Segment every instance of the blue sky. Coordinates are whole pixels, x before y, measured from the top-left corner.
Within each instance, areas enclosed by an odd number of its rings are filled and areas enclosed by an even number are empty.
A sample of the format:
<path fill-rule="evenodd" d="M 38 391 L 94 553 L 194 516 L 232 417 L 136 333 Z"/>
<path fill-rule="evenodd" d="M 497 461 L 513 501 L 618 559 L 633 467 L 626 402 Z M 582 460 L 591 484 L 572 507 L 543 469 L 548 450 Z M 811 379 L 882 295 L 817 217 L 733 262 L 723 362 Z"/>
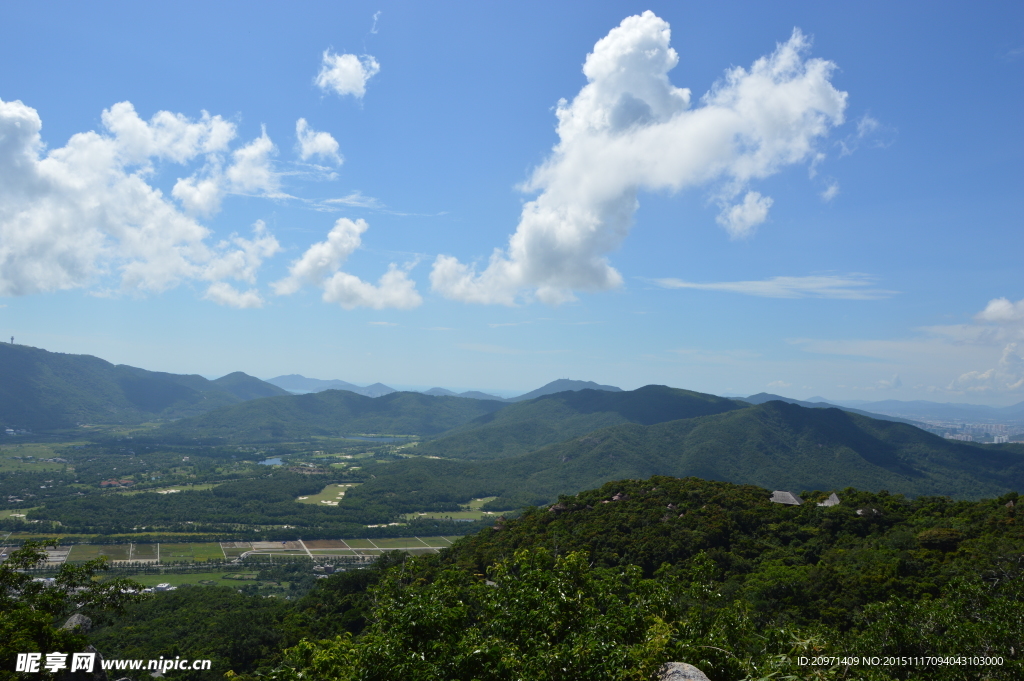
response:
<path fill-rule="evenodd" d="M 84 353 L 149 369 L 217 376 L 237 369 L 265 378 L 288 373 L 365 383 L 517 392 L 566 376 L 632 388 L 657 383 L 716 393 L 770 392 L 835 399 L 915 399 L 1006 404 L 1024 400 L 1024 199 L 1024 12 L 1019 3 L 950 4 L 923 12 L 918 4 L 730 3 L 180 3 L 164 9 L 119 2 L 100 6 L 6 3 L 0 45 L 0 335 L 54 351 Z"/>

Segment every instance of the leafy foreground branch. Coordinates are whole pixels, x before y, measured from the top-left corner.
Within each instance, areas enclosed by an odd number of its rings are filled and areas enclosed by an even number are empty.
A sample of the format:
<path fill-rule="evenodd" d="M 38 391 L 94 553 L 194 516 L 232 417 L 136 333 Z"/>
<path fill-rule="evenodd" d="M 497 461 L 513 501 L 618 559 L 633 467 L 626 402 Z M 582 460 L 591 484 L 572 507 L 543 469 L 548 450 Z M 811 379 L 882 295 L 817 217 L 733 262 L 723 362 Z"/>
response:
<path fill-rule="evenodd" d="M 100 558 L 78 565 L 64 564 L 51 582 L 36 580 L 26 570 L 46 561 L 45 542 L 26 542 L 22 547 L 12 552 L 0 566 L 0 680 L 22 678 L 14 671 L 17 653 L 48 651 L 69 653 L 84 651 L 87 645 L 86 635 L 77 628 L 65 629 L 58 626 L 61 621 L 76 611 L 100 618 L 120 610 L 129 603 L 142 600 L 142 585 L 130 579 L 120 578 L 99 583 L 93 581 L 94 575 L 106 569 L 106 558 Z M 42 677 L 51 676 L 46 671 Z"/>

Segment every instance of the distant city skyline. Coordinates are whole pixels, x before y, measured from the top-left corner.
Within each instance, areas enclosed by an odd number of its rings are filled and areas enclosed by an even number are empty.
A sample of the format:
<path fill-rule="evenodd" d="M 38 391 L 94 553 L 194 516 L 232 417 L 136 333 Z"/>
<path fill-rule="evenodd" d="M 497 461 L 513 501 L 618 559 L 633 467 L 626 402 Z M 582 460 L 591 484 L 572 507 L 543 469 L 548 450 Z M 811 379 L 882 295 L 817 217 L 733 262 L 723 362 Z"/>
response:
<path fill-rule="evenodd" d="M 719 395 L 779 394 L 794 398 L 927 400 L 1004 406 L 1024 401 L 1024 125 L 1024 14 L 1019 3 L 996 2 L 923 12 L 915 5 L 595 2 L 587 5 L 363 2 L 101 7 L 7 3 L 0 34 L 0 314 L 0 333 L 18 343 L 161 371 L 220 376 L 239 370 L 263 378 L 293 373 L 354 383 L 519 394 L 565 376 L 629 389 L 659 383 Z"/>

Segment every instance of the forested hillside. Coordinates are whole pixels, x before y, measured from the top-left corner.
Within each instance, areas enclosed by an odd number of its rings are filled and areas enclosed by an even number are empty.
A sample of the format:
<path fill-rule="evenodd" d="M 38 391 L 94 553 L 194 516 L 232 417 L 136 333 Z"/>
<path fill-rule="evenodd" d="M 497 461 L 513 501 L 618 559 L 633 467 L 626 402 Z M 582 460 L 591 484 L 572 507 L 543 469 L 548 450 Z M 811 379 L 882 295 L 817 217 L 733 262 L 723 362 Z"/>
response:
<path fill-rule="evenodd" d="M 227 627 L 208 627 L 203 621 L 222 621 L 226 592 L 207 602 L 194 590 L 156 596 L 152 602 L 131 606 L 128 616 L 97 633 L 94 640 L 111 656 L 155 657 L 169 625 L 168 606 L 184 607 L 204 635 L 194 642 L 221 666 L 249 678 L 416 679 L 649 679 L 665 660 L 691 662 L 717 681 L 769 678 L 899 680 L 1019 679 L 1024 672 L 1024 609 L 1019 608 L 1024 592 L 1024 536 L 1017 493 L 975 502 L 838 489 L 839 505 L 817 506 L 829 490 L 811 492 L 801 507 L 770 503 L 768 488 L 661 476 L 643 480 L 622 480 L 560 500 L 461 540 L 440 556 L 384 562 L 370 571 L 331 576 L 292 607 L 234 603 L 232 611 L 252 613 L 252 621 L 235 617 Z M 257 660 L 231 645 L 232 640 L 251 640 L 264 651 Z M 902 663 L 860 664 L 861 655 L 910 658 Z M 924 657 L 957 656 L 957 663 L 929 663 Z M 797 661 L 797 656 L 827 659 L 814 667 Z"/>
<path fill-rule="evenodd" d="M 480 417 L 417 447 L 418 453 L 458 459 L 497 459 L 524 453 L 605 427 L 625 423 L 651 424 L 724 412 L 747 407 L 744 403 L 715 396 L 662 386 L 651 385 L 632 391 L 611 391 L 590 389 L 561 392 L 518 403 Z"/>
<path fill-rule="evenodd" d="M 691 476 L 782 489 L 835 489 L 851 486 L 875 491 L 884 489 L 908 495 L 946 495 L 962 499 L 976 499 L 1024 487 L 1024 448 L 1020 445 L 981 446 L 947 440 L 905 424 L 872 419 L 836 409 L 808 409 L 778 401 L 713 415 L 650 425 L 626 424 L 598 430 L 530 453 L 500 460 L 468 463 L 419 459 L 394 463 L 354 493 L 367 500 L 382 494 L 400 494 L 409 504 L 448 501 L 464 501 L 474 496 L 498 496 L 487 508 L 498 510 L 549 502 L 559 495 L 595 487 L 610 480 L 647 477 L 651 475 Z"/>
<path fill-rule="evenodd" d="M 244 403 L 166 425 L 156 432 L 156 438 L 198 438 L 213 441 L 262 442 L 286 439 L 306 439 L 319 436 L 338 437 L 353 434 L 435 435 L 507 406 L 501 402 L 455 397 L 438 397 L 409 392 L 396 392 L 373 398 L 346 391 L 328 390 L 304 395 L 291 395 Z"/>

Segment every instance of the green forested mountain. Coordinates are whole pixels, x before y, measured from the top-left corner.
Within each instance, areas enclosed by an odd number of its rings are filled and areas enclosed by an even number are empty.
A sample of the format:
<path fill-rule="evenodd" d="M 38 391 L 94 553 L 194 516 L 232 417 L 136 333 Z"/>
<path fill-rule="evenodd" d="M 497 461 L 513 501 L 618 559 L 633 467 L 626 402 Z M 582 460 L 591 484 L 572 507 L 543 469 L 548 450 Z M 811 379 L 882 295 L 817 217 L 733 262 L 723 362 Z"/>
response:
<path fill-rule="evenodd" d="M 497 459 L 524 453 L 605 427 L 626 423 L 650 424 L 719 413 L 746 407 L 743 403 L 711 395 L 661 386 L 651 385 L 632 391 L 613 392 L 593 389 L 561 392 L 514 404 L 482 416 L 418 447 L 417 453 L 460 459 Z"/>
<path fill-rule="evenodd" d="M 37 430 L 72 427 L 79 423 L 136 423 L 155 418 L 178 418 L 202 413 L 218 407 L 233 404 L 278 389 L 239 372 L 211 382 L 199 375 L 182 375 L 148 371 L 125 365 L 115 365 L 93 356 L 55 353 L 33 347 L 0 343 L 0 426 Z"/>
<path fill-rule="evenodd" d="M 876 420 L 835 409 L 808 409 L 780 402 L 768 403 L 714 415 L 650 425 L 627 424 L 606 428 L 520 456 L 476 463 L 419 459 L 393 463 L 351 494 L 361 497 L 395 493 L 414 505 L 418 502 L 464 501 L 472 496 L 499 496 L 489 507 L 496 510 L 552 501 L 559 494 L 573 493 L 618 479 L 645 478 L 652 475 L 691 476 L 800 492 L 806 489 L 839 489 L 851 486 L 874 491 L 883 489 L 912 496 L 935 495 L 974 499 L 1024 488 L 1024 447 L 1017 445 L 983 446 L 946 440 L 905 424 Z"/>
<path fill-rule="evenodd" d="M 396 392 L 374 398 L 338 390 L 328 390 L 323 392 L 276 397 L 239 404 L 163 426 L 157 433 L 158 437 L 195 437 L 247 442 L 263 442 L 284 439 L 306 439 L 312 436 L 340 436 L 363 433 L 410 435 L 434 435 L 468 422 L 473 419 L 504 407 L 504 403 L 456 397 L 439 397 L 410 392 Z"/>

